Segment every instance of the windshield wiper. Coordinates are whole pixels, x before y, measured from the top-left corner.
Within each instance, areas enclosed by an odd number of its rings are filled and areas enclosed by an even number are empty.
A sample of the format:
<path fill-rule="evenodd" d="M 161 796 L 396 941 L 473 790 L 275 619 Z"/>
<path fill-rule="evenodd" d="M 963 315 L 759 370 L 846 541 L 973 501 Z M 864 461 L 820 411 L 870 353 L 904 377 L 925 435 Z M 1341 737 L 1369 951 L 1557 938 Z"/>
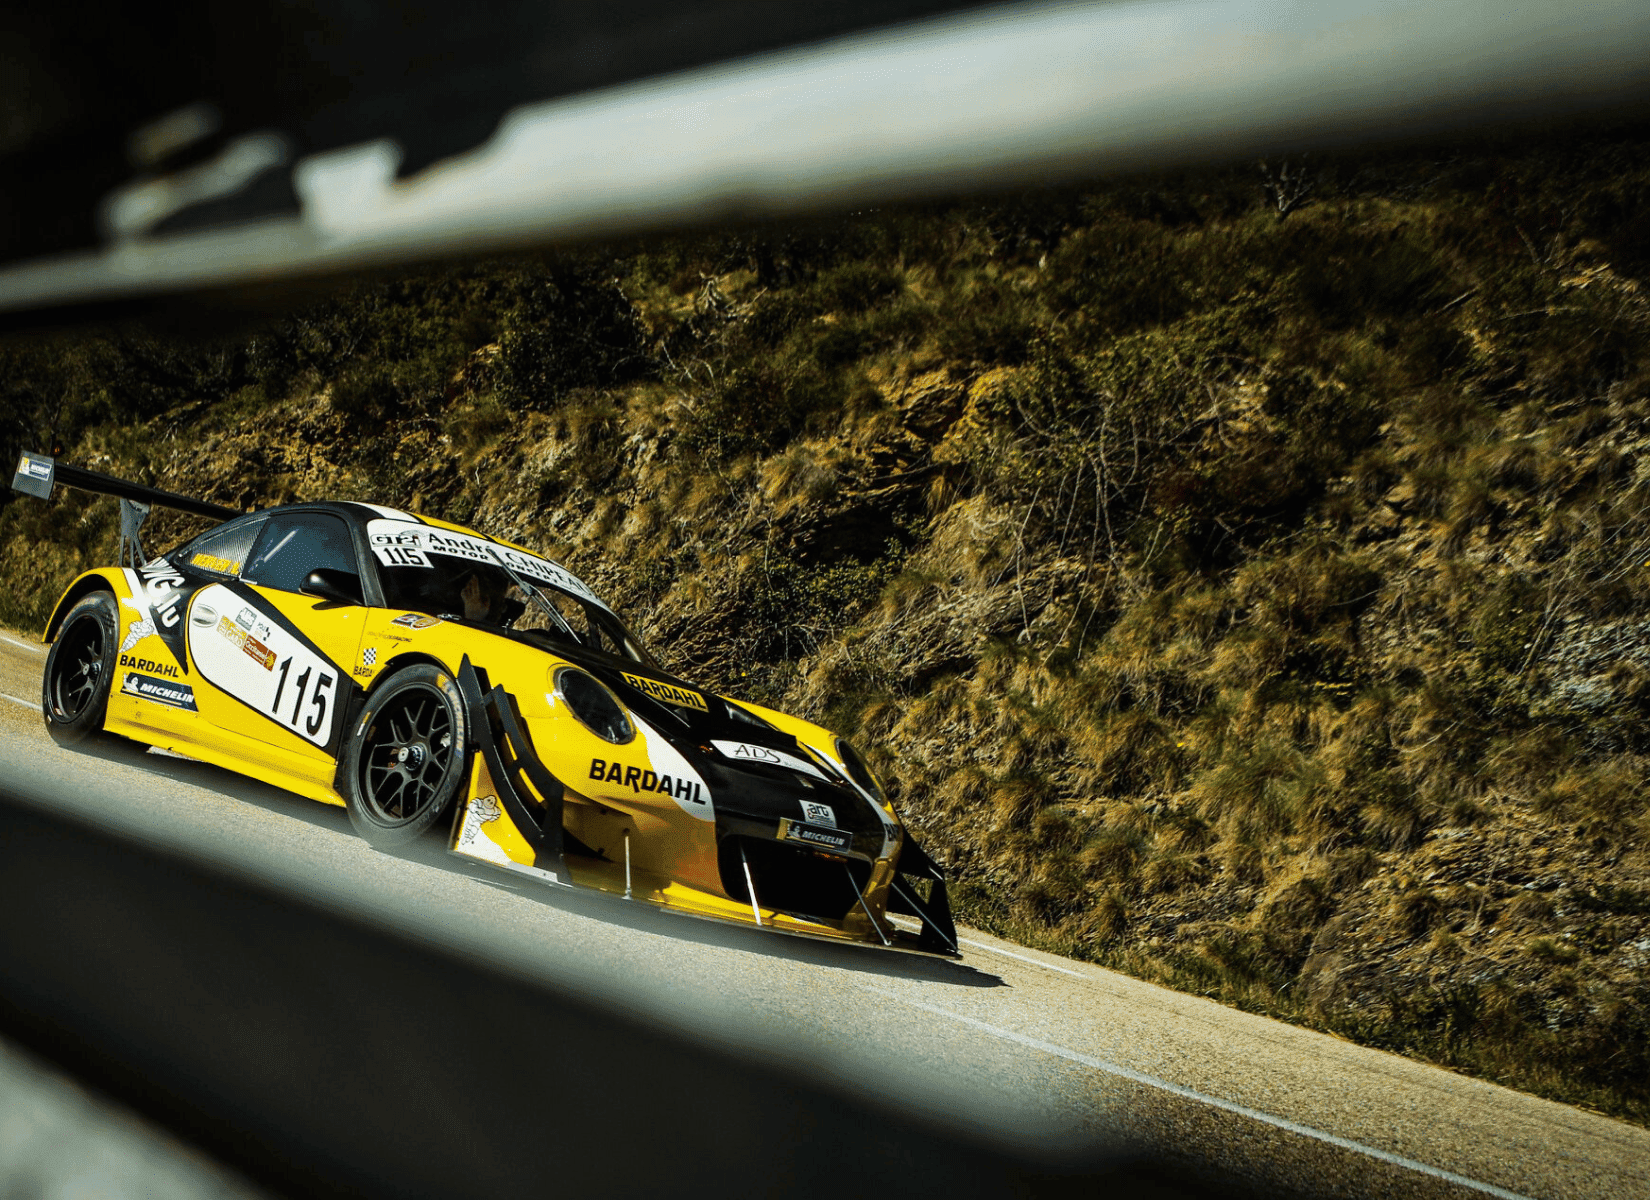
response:
<path fill-rule="evenodd" d="M 507 573 L 518 588 L 538 605 L 554 624 L 560 628 L 572 641 L 575 645 L 584 645 L 583 641 L 560 613 L 543 595 L 538 588 L 531 584 L 512 567 L 499 552 L 489 547 L 489 551 L 497 563 Z"/>

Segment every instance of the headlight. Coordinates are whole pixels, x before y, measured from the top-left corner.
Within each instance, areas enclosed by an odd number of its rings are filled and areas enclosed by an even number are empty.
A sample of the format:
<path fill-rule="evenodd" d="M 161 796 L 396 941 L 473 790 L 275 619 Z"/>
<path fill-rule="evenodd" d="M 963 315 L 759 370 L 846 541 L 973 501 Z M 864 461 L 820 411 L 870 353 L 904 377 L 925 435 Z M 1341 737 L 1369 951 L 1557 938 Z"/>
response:
<path fill-rule="evenodd" d="M 855 782 L 880 801 L 884 799 L 883 791 L 875 776 L 860 755 L 847 740 L 839 737 L 834 741 L 839 759 Z"/>
<path fill-rule="evenodd" d="M 636 728 L 615 696 L 595 677 L 580 669 L 561 665 L 554 670 L 552 680 L 553 691 L 577 720 L 598 737 L 615 744 L 626 744 L 635 737 Z"/>

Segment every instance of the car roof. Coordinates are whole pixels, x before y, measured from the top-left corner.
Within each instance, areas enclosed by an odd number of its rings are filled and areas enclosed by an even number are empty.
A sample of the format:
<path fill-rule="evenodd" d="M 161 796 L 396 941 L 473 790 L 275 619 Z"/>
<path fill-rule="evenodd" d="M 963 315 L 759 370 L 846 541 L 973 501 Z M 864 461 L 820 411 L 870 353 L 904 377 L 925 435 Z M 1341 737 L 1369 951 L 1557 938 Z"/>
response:
<path fill-rule="evenodd" d="M 466 534 L 542 557 L 540 552 L 497 537 L 480 530 L 438 518 L 360 501 L 334 500 L 318 500 L 297 502 L 256 510 L 231 519 L 222 524 L 291 513 L 312 512 L 329 512 L 364 528 L 369 521 L 376 519 L 401 520 Z"/>
<path fill-rule="evenodd" d="M 439 518 L 425 516 L 394 508 L 357 501 L 323 500 L 299 502 L 262 509 L 231 519 L 199 536 L 204 536 L 230 523 L 263 519 L 288 513 L 321 512 L 339 516 L 354 525 L 359 532 L 364 546 L 370 522 L 378 519 L 410 522 L 453 533 L 471 536 L 520 553 L 548 564 L 559 572 L 563 582 L 557 585 L 595 603 L 611 614 L 613 609 L 584 580 L 557 560 L 532 548 Z"/>

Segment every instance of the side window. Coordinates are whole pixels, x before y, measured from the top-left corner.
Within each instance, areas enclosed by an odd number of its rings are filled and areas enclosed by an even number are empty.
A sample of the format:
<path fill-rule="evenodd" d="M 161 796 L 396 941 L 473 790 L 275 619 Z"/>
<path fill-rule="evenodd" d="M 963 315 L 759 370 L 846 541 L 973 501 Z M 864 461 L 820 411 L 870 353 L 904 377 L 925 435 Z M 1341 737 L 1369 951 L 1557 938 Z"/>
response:
<path fill-rule="evenodd" d="M 197 539 L 190 548 L 189 566 L 217 575 L 232 576 L 239 574 L 264 523 L 261 519 L 234 523 L 223 529 L 210 532 Z"/>
<path fill-rule="evenodd" d="M 271 516 L 254 548 L 249 562 L 242 574 L 249 583 L 297 593 L 310 572 L 322 568 L 338 569 L 357 576 L 360 568 L 348 528 L 342 519 L 324 514 L 301 513 Z"/>

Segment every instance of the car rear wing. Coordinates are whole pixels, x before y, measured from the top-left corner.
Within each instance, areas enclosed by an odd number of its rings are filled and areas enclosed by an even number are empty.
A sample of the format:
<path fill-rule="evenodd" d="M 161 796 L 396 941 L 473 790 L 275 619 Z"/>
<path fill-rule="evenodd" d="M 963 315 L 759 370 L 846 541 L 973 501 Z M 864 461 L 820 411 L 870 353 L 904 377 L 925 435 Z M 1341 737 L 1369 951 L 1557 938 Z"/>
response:
<path fill-rule="evenodd" d="M 56 461 L 53 457 L 36 452 L 23 451 L 11 484 L 14 491 L 44 499 L 49 499 L 56 484 L 119 498 L 121 510 L 121 563 L 125 566 L 129 555 L 133 566 L 145 565 L 146 561 L 139 538 L 141 527 L 151 508 L 157 506 L 223 520 L 241 515 L 239 510 L 178 494 Z"/>

